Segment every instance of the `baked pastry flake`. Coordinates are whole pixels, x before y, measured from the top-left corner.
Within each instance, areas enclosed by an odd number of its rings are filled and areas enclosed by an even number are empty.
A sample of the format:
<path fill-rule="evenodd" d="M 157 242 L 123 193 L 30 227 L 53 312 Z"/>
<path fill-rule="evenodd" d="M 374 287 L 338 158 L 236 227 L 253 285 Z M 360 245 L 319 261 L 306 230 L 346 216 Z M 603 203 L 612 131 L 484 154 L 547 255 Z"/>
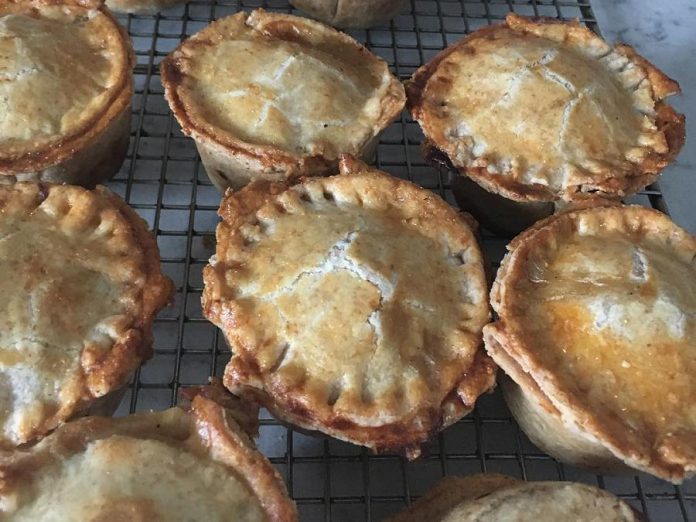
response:
<path fill-rule="evenodd" d="M 201 520 L 218 521 L 227 520 L 296 522 L 296 510 L 277 471 L 255 448 L 250 438 L 236 420 L 253 414 L 230 397 L 221 405 L 202 394 L 194 397 L 188 412 L 178 407 L 160 412 L 142 413 L 116 419 L 92 417 L 69 422 L 33 447 L 12 452 L 0 452 L 0 471 L 4 479 L 0 485 L 0 515 L 7 521 L 34 520 L 159 520 L 180 521 Z"/>
<path fill-rule="evenodd" d="M 183 43 L 163 60 L 161 70 L 166 97 L 184 133 L 194 138 L 209 177 L 218 188 L 240 188 L 252 180 L 287 181 L 306 175 L 321 175 L 336 172 L 339 154 L 345 153 L 368 158 L 374 154 L 378 135 L 401 111 L 405 102 L 404 86 L 389 72 L 387 64 L 348 36 L 324 25 L 304 18 L 257 10 L 248 15 L 242 12 L 216 21 Z"/>
<path fill-rule="evenodd" d="M 685 133 L 685 119 L 663 100 L 679 91 L 679 85 L 626 45 L 611 46 L 579 23 L 545 19 L 529 19 L 510 13 L 505 23 L 480 29 L 445 50 L 417 71 L 407 86 L 409 109 L 427 136 L 426 147 L 438 149 L 458 172 L 471 178 L 488 190 L 519 201 L 575 200 L 599 195 L 618 199 L 642 189 L 655 180 L 665 166 L 672 161 L 683 145 Z"/>
<path fill-rule="evenodd" d="M 511 379 L 502 388 L 513 414 L 535 444 L 561 461 L 602 470 L 626 465 L 678 483 L 696 471 L 696 345 L 696 240 L 658 211 L 636 206 L 593 206 L 578 210 L 570 210 L 540 222 L 511 242 L 494 284 L 491 301 L 500 319 L 483 330 L 487 351 Z"/>
<path fill-rule="evenodd" d="M 0 447 L 13 447 L 39 438 L 66 420 L 79 414 L 126 384 L 133 371 L 151 354 L 151 329 L 154 316 L 171 299 L 172 283 L 161 272 L 156 242 L 143 221 L 119 198 L 103 187 L 90 191 L 80 187 L 26 183 L 0 187 L 0 293 L 3 297 L 0 303 Z"/>
<path fill-rule="evenodd" d="M 216 254 L 204 270 L 203 314 L 224 332 L 234 354 L 225 371 L 225 385 L 234 393 L 254 397 L 277 417 L 306 430 L 314 430 L 379 451 L 402 450 L 414 458 L 430 436 L 472 410 L 478 396 L 494 386 L 495 368 L 481 348 L 481 329 L 489 320 L 484 264 L 477 240 L 466 219 L 431 192 L 374 170 L 348 156 L 341 159 L 341 176 L 307 179 L 293 186 L 257 182 L 237 193 L 228 192 L 219 210 L 223 222 L 218 226 Z"/>
<path fill-rule="evenodd" d="M 133 93 L 132 71 L 134 64 L 134 56 L 129 37 L 99 0 L 8 0 L 0 3 L 0 182 L 5 184 L 17 181 L 39 181 L 78 184 L 91 187 L 112 177 L 120 168 L 127 151 L 130 133 L 131 100 Z"/>

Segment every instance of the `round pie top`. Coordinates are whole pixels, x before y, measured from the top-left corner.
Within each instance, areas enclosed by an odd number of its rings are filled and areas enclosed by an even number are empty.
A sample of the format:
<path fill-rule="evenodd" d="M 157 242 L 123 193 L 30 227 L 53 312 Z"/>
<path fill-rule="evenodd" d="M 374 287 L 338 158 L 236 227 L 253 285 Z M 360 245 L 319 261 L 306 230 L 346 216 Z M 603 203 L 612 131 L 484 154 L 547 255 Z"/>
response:
<path fill-rule="evenodd" d="M 36 438 L 87 406 L 93 399 L 125 384 L 131 372 L 150 354 L 150 329 L 154 314 L 165 305 L 171 295 L 171 283 L 160 271 L 157 247 L 144 222 L 121 200 L 103 188 L 92 191 L 70 186 L 48 186 L 21 183 L 10 187 L 0 185 L 0 273 L 5 274 L 0 280 L 0 407 L 0 446 L 21 444 Z"/>
<path fill-rule="evenodd" d="M 661 100 L 679 91 L 679 86 L 627 46 L 612 47 L 580 24 L 549 20 L 533 21 L 510 13 L 507 23 L 478 30 L 444 51 L 416 73 L 408 88 L 409 104 L 432 146 L 444 152 L 451 164 L 489 190 L 517 200 L 571 200 L 598 193 L 620 198 L 647 186 L 673 158 L 682 146 L 685 132 L 683 118 Z"/>
<path fill-rule="evenodd" d="M 131 53 L 129 41 L 111 14 L 101 8 L 101 2 L 70 0 L 59 2 L 44 0 L 10 0 L 0 4 L 0 168 L 28 169 L 32 163 L 54 159 L 68 148 L 72 148 L 102 120 L 110 118 L 115 100 L 121 107 L 130 102 L 130 92 L 124 88 L 130 84 Z"/>
<path fill-rule="evenodd" d="M 674 481 L 696 471 L 696 335 L 696 241 L 659 212 L 640 207 L 602 207 L 568 212 L 540 223 L 514 241 L 498 275 L 491 299 L 501 321 L 485 329 L 497 342 L 486 343 L 491 355 L 512 376 L 517 368 L 529 375 L 552 408 L 558 409 L 565 420 L 577 424 L 629 464 Z"/>
<path fill-rule="evenodd" d="M 162 62 L 162 74 L 168 100 L 184 131 L 197 139 L 207 139 L 231 148 L 249 150 L 257 155 L 277 154 L 276 161 L 296 157 L 319 156 L 334 160 L 342 153 L 356 153 L 399 114 L 405 102 L 403 87 L 389 72 L 387 64 L 349 37 L 319 23 L 302 18 L 257 10 L 248 15 L 242 12 L 216 21 L 183 43 Z"/>
<path fill-rule="evenodd" d="M 502 475 L 488 473 L 463 477 L 449 476 L 442 479 L 407 509 L 388 520 L 388 522 L 419 522 L 425 520 L 436 522 L 513 521 L 520 522 L 554 522 L 569 517 L 575 522 L 637 522 L 641 520 L 630 506 L 609 492 L 584 484 L 568 482 L 524 482 Z"/>
<path fill-rule="evenodd" d="M 489 318 L 483 261 L 475 236 L 463 217 L 433 193 L 371 169 L 351 158 L 341 160 L 342 175 L 324 179 L 309 179 L 295 186 L 255 184 L 237 193 L 228 193 L 219 210 L 223 221 L 217 229 L 217 252 L 205 270 L 204 309 L 207 317 L 224 330 L 234 353 L 226 372 L 226 385 L 234 391 L 260 392 L 275 414 L 307 428 L 320 430 L 370 447 L 389 448 L 416 447 L 442 424 L 454 421 L 470 410 L 479 394 L 493 387 L 494 371 L 481 349 L 481 329 Z"/>
<path fill-rule="evenodd" d="M 116 419 L 92 417 L 68 423 L 32 448 L 4 454 L 0 452 L 0 469 L 3 479 L 0 489 L 0 514 L 5 521 L 38 520 L 46 521 L 81 520 L 108 522 L 121 520 L 216 521 L 265 522 L 269 520 L 297 521 L 296 511 L 286 492 L 282 480 L 269 462 L 253 448 L 253 444 L 228 412 L 210 399 L 196 397 L 190 414 L 179 408 Z"/>

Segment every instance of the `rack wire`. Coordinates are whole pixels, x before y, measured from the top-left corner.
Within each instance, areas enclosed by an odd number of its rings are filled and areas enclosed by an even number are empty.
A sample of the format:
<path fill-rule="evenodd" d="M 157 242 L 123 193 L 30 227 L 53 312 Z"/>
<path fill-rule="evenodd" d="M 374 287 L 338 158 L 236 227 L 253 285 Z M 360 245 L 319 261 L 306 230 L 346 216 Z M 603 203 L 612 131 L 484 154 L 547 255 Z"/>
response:
<path fill-rule="evenodd" d="M 202 269 L 214 250 L 214 233 L 220 196 L 206 176 L 192 141 L 182 134 L 163 97 L 158 68 L 160 60 L 183 40 L 213 20 L 243 10 L 258 8 L 293 12 L 286 0 L 194 0 L 185 5 L 156 15 L 119 17 L 133 39 L 137 57 L 132 135 L 128 158 L 109 186 L 129 202 L 156 232 L 164 271 L 177 283 L 176 301 L 155 322 L 155 355 L 136 375 L 118 414 L 174 406 L 180 386 L 205 383 L 209 375 L 220 375 L 230 356 L 220 332 L 204 319 L 201 311 Z M 600 476 L 560 464 L 534 447 L 511 418 L 498 392 L 481 398 L 474 412 L 438 436 L 429 446 L 426 457 L 410 463 L 396 455 L 373 455 L 364 449 L 334 440 L 306 436 L 284 427 L 263 411 L 258 445 L 286 479 L 291 496 L 297 501 L 302 521 L 378 521 L 409 504 L 444 475 L 495 471 L 527 480 L 573 480 L 589 483 L 614 492 L 655 521 L 696 521 L 696 479 L 678 487 L 649 476 Z M 523 1 L 411 0 L 398 17 L 383 27 L 350 33 L 387 61 L 395 74 L 404 80 L 441 49 L 479 27 L 501 20 L 509 10 L 525 15 L 578 19 L 597 32 L 596 22 L 589 0 L 529 0 Z M 378 150 L 377 167 L 431 189 L 454 205 L 448 173 L 424 164 L 419 148 L 422 138 L 418 125 L 404 113 L 383 135 Z M 484 247 L 490 259 L 498 263 L 508 241 L 483 232 Z M 658 186 L 653 186 L 635 197 L 636 202 L 667 210 Z"/>

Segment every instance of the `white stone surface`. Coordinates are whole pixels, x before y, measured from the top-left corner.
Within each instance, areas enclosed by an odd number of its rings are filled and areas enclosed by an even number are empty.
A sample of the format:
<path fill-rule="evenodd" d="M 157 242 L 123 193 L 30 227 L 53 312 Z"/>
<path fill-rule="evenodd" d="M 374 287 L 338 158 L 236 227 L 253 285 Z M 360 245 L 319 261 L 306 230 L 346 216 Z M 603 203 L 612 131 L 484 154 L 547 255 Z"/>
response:
<path fill-rule="evenodd" d="M 683 95 L 674 97 L 669 101 L 675 108 L 686 115 L 687 127 L 687 141 L 676 163 L 665 170 L 660 183 L 668 209 L 674 220 L 692 233 L 696 233 L 696 0 L 592 0 L 591 4 L 603 36 L 611 42 L 623 42 L 634 46 L 639 52 L 680 83 Z"/>

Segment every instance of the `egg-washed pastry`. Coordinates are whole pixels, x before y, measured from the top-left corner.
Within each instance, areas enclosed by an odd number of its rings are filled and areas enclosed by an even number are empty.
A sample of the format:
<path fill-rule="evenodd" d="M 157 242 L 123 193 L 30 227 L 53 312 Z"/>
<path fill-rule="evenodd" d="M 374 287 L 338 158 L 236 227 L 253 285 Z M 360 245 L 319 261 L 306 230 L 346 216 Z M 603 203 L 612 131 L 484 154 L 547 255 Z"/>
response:
<path fill-rule="evenodd" d="M 489 473 L 462 477 L 448 476 L 442 479 L 422 497 L 402 512 L 388 519 L 388 522 L 495 522 L 505 521 L 526 522 L 555 522 L 566 519 L 576 522 L 640 522 L 645 520 L 626 503 L 609 492 L 584 484 L 569 482 L 523 482 L 504 475 Z"/>
<path fill-rule="evenodd" d="M 202 521 L 297 522 L 296 508 L 288 496 L 282 479 L 267 459 L 257 451 L 244 428 L 256 413 L 230 396 L 218 404 L 220 393 L 209 394 L 204 391 L 194 397 L 188 410 L 177 407 L 161 412 L 142 413 L 120 418 L 89 417 L 67 423 L 33 447 L 12 452 L 0 452 L 0 516 L 8 522 L 21 521 L 151 521 L 164 520 L 174 522 Z"/>
<path fill-rule="evenodd" d="M 433 149 L 456 171 L 469 177 L 488 190 L 514 200 L 529 201 L 575 200 L 595 196 L 621 198 L 642 189 L 655 180 L 663 169 L 674 159 L 685 141 L 685 119 L 663 100 L 679 91 L 679 85 L 626 45 L 611 46 L 578 22 L 526 18 L 510 13 L 503 24 L 482 28 L 449 47 L 417 71 L 407 86 L 409 110 L 421 126 L 427 139 L 426 148 Z"/>
<path fill-rule="evenodd" d="M 492 291 L 491 302 L 500 319 L 483 330 L 487 350 L 508 376 L 502 390 L 510 409 L 524 431 L 537 446 L 563 462 L 603 470 L 629 466 L 677 483 L 696 471 L 696 251 L 696 240 L 658 211 L 637 206 L 596 206 L 566 212 L 544 220 L 519 236 L 509 246 Z"/>
<path fill-rule="evenodd" d="M 406 2 L 405 0 L 289 0 L 293 6 L 304 11 L 314 18 L 331 25 L 342 28 L 368 28 L 386 23 L 397 15 Z"/>
<path fill-rule="evenodd" d="M 494 386 L 495 368 L 481 347 L 481 328 L 490 320 L 483 261 L 476 238 L 466 219 L 434 194 L 410 183 L 371 169 L 351 157 L 341 159 L 341 175 L 327 178 L 309 178 L 294 186 L 257 182 L 237 193 L 229 192 L 221 204 L 216 253 L 204 271 L 203 314 L 224 332 L 234 354 L 225 371 L 225 385 L 236 394 L 252 396 L 282 420 L 308 430 L 314 430 L 379 451 L 402 450 L 413 458 L 431 435 L 470 412 L 478 396 Z"/>
<path fill-rule="evenodd" d="M 5 184 L 17 181 L 40 181 L 75 184 L 91 187 L 112 177 L 119 169 L 125 157 L 129 142 L 134 55 L 129 37 L 100 0 L 6 0 L 0 3 L 0 183 Z"/>
<path fill-rule="evenodd" d="M 307 175 L 322 175 L 336 172 L 339 155 L 343 153 L 369 158 L 374 154 L 379 134 L 401 111 L 406 101 L 403 86 L 389 71 L 387 64 L 347 35 L 314 21 L 294 16 L 256 10 L 249 15 L 242 13 L 218 20 L 184 42 L 162 61 L 161 72 L 166 97 L 184 133 L 194 138 L 209 177 L 218 188 L 240 188 L 253 179 L 281 182 Z"/>
<path fill-rule="evenodd" d="M 161 273 L 157 245 L 145 222 L 119 198 L 101 186 L 91 191 L 80 187 L 31 183 L 0 186 L 0 305 L 0 447 L 11 447 L 32 441 L 126 385 L 131 374 L 151 353 L 153 318 L 172 296 L 172 282 Z"/>

